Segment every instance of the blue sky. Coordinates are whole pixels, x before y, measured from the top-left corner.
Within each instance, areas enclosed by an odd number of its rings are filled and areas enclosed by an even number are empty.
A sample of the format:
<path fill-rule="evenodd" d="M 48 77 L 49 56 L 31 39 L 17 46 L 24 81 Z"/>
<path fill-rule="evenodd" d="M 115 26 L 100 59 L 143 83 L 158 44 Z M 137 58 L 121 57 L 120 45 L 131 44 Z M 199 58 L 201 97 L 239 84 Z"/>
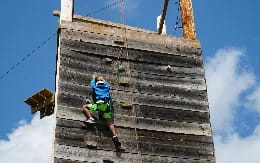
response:
<path fill-rule="evenodd" d="M 260 14 L 260 0 L 254 0 L 247 1 L 237 0 L 223 0 L 211 1 L 193 0 L 193 4 L 197 34 L 202 46 L 207 76 L 207 81 L 209 92 L 209 98 L 211 113 L 211 120 L 215 137 L 216 152 L 220 162 L 226 162 L 231 161 L 236 162 L 243 161 L 242 154 L 247 153 L 242 150 L 236 151 L 237 146 L 254 151 L 258 149 L 254 146 L 260 145 L 260 101 L 260 84 L 259 80 L 260 68 L 260 48 L 259 44 L 260 40 L 260 22 L 258 17 Z M 30 115 L 30 108 L 22 101 L 42 88 L 48 88 L 53 91 L 55 82 L 56 38 L 54 37 L 38 50 L 29 58 L 0 80 L 0 89 L 2 93 L 0 100 L 1 101 L 0 118 L 0 143 L 7 145 L 16 133 L 22 132 L 21 127 L 25 130 L 35 129 L 35 123 L 40 126 L 51 125 L 47 120 L 37 121 L 37 117 Z M 1 25 L 0 28 L 0 49 L 1 53 L 0 68 L 0 76 L 3 74 L 34 49 L 50 36 L 57 31 L 58 18 L 52 16 L 52 11 L 60 8 L 60 0 L 47 0 L 43 1 L 35 0 L 19 1 L 9 0 L 0 2 Z M 160 14 L 164 0 L 125 0 L 125 24 L 126 24 L 156 31 L 156 17 Z M 96 0 L 95 2 L 88 0 L 76 0 L 75 13 L 85 15 L 116 1 L 117 0 Z M 177 9 L 174 3 L 177 1 L 170 0 L 168 11 L 166 18 L 167 32 L 169 35 L 173 35 L 176 18 Z M 97 18 L 120 22 L 120 17 L 118 8 L 116 6 L 91 16 Z M 252 162 L 260 162 L 260 158 L 255 155 L 251 152 Z M 241 156 L 240 160 L 236 160 L 232 156 L 236 155 L 241 151 Z M 176 35 L 180 36 L 180 30 L 178 30 Z M 47 127 L 39 131 L 43 133 Z"/>

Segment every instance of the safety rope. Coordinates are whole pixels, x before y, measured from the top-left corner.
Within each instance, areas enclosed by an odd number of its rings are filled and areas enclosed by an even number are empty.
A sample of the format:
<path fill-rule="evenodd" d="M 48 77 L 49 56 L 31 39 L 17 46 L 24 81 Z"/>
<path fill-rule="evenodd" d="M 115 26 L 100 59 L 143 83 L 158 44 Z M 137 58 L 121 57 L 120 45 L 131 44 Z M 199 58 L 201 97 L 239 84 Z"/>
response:
<path fill-rule="evenodd" d="M 177 29 L 181 29 L 182 27 L 181 25 L 180 27 L 181 21 L 180 17 L 181 19 L 180 12 L 180 4 L 179 0 L 177 0 L 174 4 L 174 6 L 177 6 L 177 11 L 176 22 L 174 28 L 174 35 L 176 36 Z"/>
<path fill-rule="evenodd" d="M 126 27 L 122 27 L 122 35 L 124 44 L 123 45 L 125 46 L 120 48 L 120 53 L 122 53 L 118 55 L 124 55 L 124 51 L 125 51 L 127 63 L 127 70 L 126 74 L 128 79 L 132 78 L 131 77 L 131 68 L 129 60 L 128 45 L 127 33 L 127 29 Z M 120 23 L 122 24 L 126 23 L 124 22 L 125 20 L 125 13 L 124 8 L 122 0 L 119 4 L 120 16 Z M 137 129 L 135 125 L 135 138 L 137 143 L 136 145 L 137 151 L 139 150 L 139 146 L 138 139 Z M 135 124 L 137 124 L 137 121 L 135 117 Z M 133 96 L 131 100 L 133 103 Z M 122 60 L 120 63 L 122 64 Z M 132 111 L 135 112 L 135 110 Z M 137 117 L 137 115 L 134 116 Z M 121 0 L 117 0 L 119 1 Z"/>

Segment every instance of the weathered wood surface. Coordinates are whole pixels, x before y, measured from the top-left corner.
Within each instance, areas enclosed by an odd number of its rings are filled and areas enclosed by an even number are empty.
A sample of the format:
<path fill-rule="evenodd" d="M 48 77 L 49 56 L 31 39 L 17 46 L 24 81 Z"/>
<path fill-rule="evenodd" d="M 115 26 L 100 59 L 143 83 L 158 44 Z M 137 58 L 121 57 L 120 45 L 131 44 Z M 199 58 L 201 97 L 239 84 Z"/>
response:
<path fill-rule="evenodd" d="M 135 79 L 135 74 L 132 74 L 126 77 L 122 77 L 122 79 L 127 79 L 129 83 L 129 87 L 127 87 L 120 85 L 119 81 L 121 77 L 116 78 L 113 74 L 110 75 L 103 75 L 112 85 L 112 87 L 117 89 L 119 90 L 123 90 L 127 91 L 151 94 L 159 94 L 162 96 L 174 96 L 178 94 L 178 95 L 190 98 L 200 99 L 203 100 L 207 100 L 206 91 L 206 87 L 200 84 L 192 83 L 192 81 L 184 80 L 182 78 L 174 80 L 174 77 L 169 79 L 165 82 L 158 77 L 154 76 L 155 82 L 151 79 L 153 76 L 151 75 L 143 75 L 143 79 Z M 90 81 L 89 78 L 92 74 L 89 73 L 91 72 L 86 72 L 86 73 L 71 69 L 64 66 L 61 66 L 60 75 L 60 79 L 61 77 L 64 81 L 72 83 L 76 85 L 88 85 Z M 145 80 L 146 78 L 150 78 L 151 80 Z M 159 80 L 157 82 L 156 79 L 157 79 Z"/>
<path fill-rule="evenodd" d="M 144 31 L 122 27 L 116 28 L 112 26 L 108 25 L 103 25 L 100 23 L 87 23 L 89 24 L 78 22 L 71 23 L 67 22 L 61 22 L 59 26 L 60 29 L 67 29 L 63 31 L 65 32 L 69 32 L 73 31 L 73 32 L 77 31 L 78 32 L 83 36 L 84 36 L 83 32 L 88 33 L 96 33 L 100 35 L 107 36 L 109 37 L 109 39 L 107 39 L 112 41 L 110 37 L 120 38 L 122 38 L 124 31 L 125 33 L 124 29 L 127 29 L 126 33 L 127 35 L 126 36 L 128 40 L 140 40 L 141 43 L 142 41 L 142 45 L 151 43 L 158 44 L 162 44 L 167 48 L 171 46 L 176 47 L 177 45 L 181 47 L 185 47 L 187 51 L 183 51 L 188 53 L 195 49 L 199 49 L 201 48 L 200 44 L 198 40 L 191 40 L 180 38 L 173 37 L 169 36 L 163 36 L 159 35 L 155 32 Z M 81 39 L 87 38 L 90 36 L 85 36 L 86 37 L 81 37 Z M 178 51 L 177 47 L 174 51 Z M 141 45 L 138 47 L 142 47 Z M 65 34 L 68 35 L 69 37 L 69 34 Z M 167 47 L 165 46 L 168 45 Z"/>
<path fill-rule="evenodd" d="M 60 64 L 57 69 L 59 77 L 56 87 L 58 92 L 56 117 L 57 121 L 55 133 L 55 162 L 62 162 L 106 162 L 106 160 L 116 162 L 210 162 L 214 162 L 214 150 L 209 118 L 208 103 L 203 65 L 200 46 L 197 41 L 186 40 L 163 36 L 159 36 L 153 33 L 131 29 L 127 29 L 127 43 L 117 44 L 116 40 L 122 40 L 122 29 L 93 23 L 86 24 L 61 22 L 60 27 Z M 100 74 L 111 83 L 111 93 L 113 109 L 113 118 L 119 139 L 126 148 L 124 152 L 116 152 L 111 139 L 112 135 L 102 118 L 95 114 L 97 125 L 86 125 L 86 116 L 82 110 L 86 97 L 92 101 L 93 92 L 89 84 L 93 72 Z M 120 73 L 118 69 L 120 65 L 125 67 L 126 71 Z M 123 107 L 124 103 L 131 104 L 128 108 Z M 90 148 L 90 142 L 94 142 Z"/>
<path fill-rule="evenodd" d="M 199 135 L 207 135 L 211 136 L 211 132 L 210 127 L 208 124 L 203 124 L 193 123 L 173 121 L 164 120 L 147 118 L 130 116 L 127 115 L 115 114 L 114 113 L 114 117 L 115 125 L 124 127 L 135 128 L 146 129 L 156 131 L 163 131 L 168 132 L 181 133 Z M 82 112 L 83 111 L 81 111 L 77 109 L 73 110 L 72 109 L 68 110 L 58 110 L 57 117 L 70 119 L 73 120 L 77 120 L 82 121 L 86 119 L 86 118 Z"/>
<path fill-rule="evenodd" d="M 187 110 L 196 111 L 200 111 L 204 112 L 207 111 L 207 103 L 205 102 L 201 102 L 194 100 L 192 101 L 186 100 L 183 98 L 175 98 L 167 97 L 169 98 L 164 97 L 134 93 L 121 91 L 117 91 L 113 90 L 111 94 L 112 94 L 112 101 L 120 103 L 124 102 L 128 102 L 133 105 L 141 105 L 153 107 L 157 107 L 172 108 Z M 86 90 L 86 95 L 84 96 L 79 95 L 65 92 L 64 88 L 61 92 L 60 96 L 58 98 L 60 104 L 80 108 L 85 104 L 85 99 L 87 98 L 91 98 L 92 96 L 92 92 L 87 92 Z"/>
<path fill-rule="evenodd" d="M 141 155 L 142 160 L 140 161 L 143 163 L 160 163 L 158 162 L 167 163 L 186 163 L 209 163 L 213 162 L 213 160 L 201 159 L 194 159 L 182 158 L 184 159 L 178 158 L 173 158 L 157 156 Z M 75 161 L 63 159 L 55 158 L 55 163 L 90 163 L 87 161 Z M 113 161 L 111 162 L 111 159 L 107 158 L 106 160 L 106 157 L 103 161 L 104 163 L 126 163 L 123 161 Z"/>
<path fill-rule="evenodd" d="M 201 57 L 197 56 L 193 57 L 192 55 L 183 56 L 179 53 L 173 53 L 172 55 L 165 52 L 157 53 L 159 52 L 149 51 L 147 47 L 147 49 L 142 49 L 138 50 L 128 47 L 127 51 L 128 55 L 125 51 L 120 58 L 130 60 L 134 60 L 138 62 L 145 62 L 159 64 L 159 65 L 164 64 L 168 65 L 175 64 L 176 66 L 183 67 L 201 67 L 203 62 Z M 90 53 L 94 54 L 101 55 L 104 57 L 119 57 L 119 55 L 121 48 L 119 47 L 112 47 L 116 45 L 112 45 L 106 46 L 101 44 L 89 42 L 85 42 L 66 38 L 61 38 L 62 43 L 61 45 L 72 50 L 72 51 L 81 53 L 87 55 Z M 137 42 L 133 45 L 141 45 L 139 44 L 141 43 Z M 155 47 L 154 45 L 150 45 L 149 47 Z M 194 54 L 198 54 L 195 51 Z M 90 38 L 87 40 L 91 40 Z M 160 45 L 158 48 L 161 47 Z M 63 49 L 60 50 L 63 51 Z"/>
<path fill-rule="evenodd" d="M 81 162 L 83 161 L 69 160 L 57 158 L 54 158 L 54 163 L 88 163 L 87 161 Z"/>
<path fill-rule="evenodd" d="M 184 158 L 168 157 L 157 155 L 153 155 L 151 156 L 143 154 L 131 153 L 126 152 L 118 154 L 112 151 L 100 150 L 89 150 L 86 148 L 82 148 L 64 145 L 58 145 L 58 143 L 55 147 L 57 155 L 56 157 L 59 158 L 65 158 L 68 156 L 72 159 L 70 160 L 75 160 L 79 162 L 103 162 L 103 160 L 110 160 L 116 162 L 122 163 L 129 162 L 135 162 L 139 163 L 144 162 L 152 162 L 152 160 L 161 162 L 165 162 L 169 163 L 174 162 L 188 162 L 186 163 L 194 162 L 198 163 L 205 162 L 213 162 L 213 158 Z"/>
<path fill-rule="evenodd" d="M 181 121 L 189 123 L 189 122 L 204 123 L 209 123 L 209 114 L 208 112 L 189 110 L 187 108 L 172 106 L 174 107 L 168 107 L 145 104 L 132 104 L 132 108 L 125 108 L 121 105 L 125 102 L 123 101 L 113 101 L 113 109 L 116 113 L 130 116 L 134 116 L 148 118 L 175 121 Z M 64 113 L 65 114 L 69 114 L 80 118 L 85 116 L 76 116 L 82 114 L 81 109 L 82 107 L 85 102 L 83 97 L 80 97 L 63 94 L 62 97 L 59 97 L 60 103 L 62 106 L 66 106 L 69 104 L 75 104 L 75 102 L 77 106 L 66 107 L 69 109 L 62 109 Z"/>
<path fill-rule="evenodd" d="M 63 52 L 63 57 L 61 61 L 61 64 L 67 67 L 78 70 L 83 71 L 83 72 L 92 69 L 101 67 L 101 63 L 103 68 L 107 70 L 107 73 L 112 73 L 116 70 L 115 68 L 120 64 L 125 65 L 129 65 L 129 71 L 131 72 L 151 75 L 163 77 L 165 76 L 168 78 L 172 77 L 181 78 L 189 78 L 190 80 L 199 81 L 204 79 L 204 73 L 203 69 L 199 68 L 191 68 L 179 67 L 175 66 L 172 64 L 158 65 L 155 63 L 145 61 L 145 63 L 141 63 L 134 60 L 118 60 L 117 55 L 113 56 L 95 55 L 97 54 L 89 53 L 89 56 L 81 52 L 76 52 L 68 49 L 64 49 Z M 111 60 L 111 63 L 106 63 L 105 58 L 106 60 L 109 56 Z M 168 65 L 170 65 L 172 69 L 168 70 L 167 69 Z"/>
<path fill-rule="evenodd" d="M 196 100 L 187 99 L 183 98 L 176 98 L 176 96 L 172 98 L 151 94 L 141 94 L 129 92 L 118 90 L 113 89 L 111 92 L 113 104 L 113 109 L 116 109 L 118 113 L 123 110 L 127 110 L 128 109 L 123 109 L 121 105 L 123 102 L 127 102 L 133 105 L 133 108 L 130 110 L 135 110 L 136 116 L 154 118 L 170 120 L 185 121 L 190 122 L 209 123 L 209 114 L 206 109 L 207 109 L 207 103 L 205 102 L 203 103 Z M 64 94 L 64 97 L 62 94 L 63 99 L 59 98 L 61 103 L 65 106 L 70 105 L 77 108 L 81 108 L 84 103 L 84 99 L 89 98 L 87 99 L 92 99 L 92 89 L 88 86 L 82 86 L 60 82 L 59 92 Z M 75 105 L 67 102 L 72 101 Z M 75 95 L 79 95 L 79 97 L 74 97 Z M 68 100 L 72 98 L 76 100 Z M 187 107 L 182 107 L 185 105 Z M 204 108 L 204 110 L 201 109 Z"/>

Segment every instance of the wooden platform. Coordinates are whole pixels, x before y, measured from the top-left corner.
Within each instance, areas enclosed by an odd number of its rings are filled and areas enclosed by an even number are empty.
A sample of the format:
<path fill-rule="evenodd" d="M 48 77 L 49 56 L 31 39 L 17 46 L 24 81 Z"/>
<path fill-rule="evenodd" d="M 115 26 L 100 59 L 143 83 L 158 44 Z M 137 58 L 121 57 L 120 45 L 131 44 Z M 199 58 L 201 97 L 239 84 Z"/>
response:
<path fill-rule="evenodd" d="M 212 134 L 209 118 L 209 112 L 204 70 L 201 50 L 199 41 L 159 35 L 155 33 L 128 27 L 125 29 L 123 25 L 96 21 L 90 18 L 88 23 L 61 21 L 59 28 L 59 43 L 57 61 L 56 93 L 57 97 L 56 108 L 56 117 L 57 121 L 55 133 L 55 162 L 60 163 L 105 162 L 120 162 L 124 163 L 131 162 L 162 162 L 166 163 L 175 162 L 181 163 L 186 162 L 198 163 L 215 162 Z M 103 76 L 112 86 L 111 90 L 114 114 L 114 120 L 119 138 L 126 149 L 123 153 L 116 152 L 111 139 L 111 134 L 104 122 L 100 120 L 93 128 L 85 123 L 86 118 L 81 108 L 87 98 L 92 99 L 92 90 L 89 85 L 91 77 L 94 72 Z M 96 148 L 91 150 L 88 146 L 87 141 L 96 141 Z M 126 68 L 126 72 L 118 72 L 118 67 L 122 65 Z M 125 103 L 130 104 L 132 107 L 122 107 Z"/>
<path fill-rule="evenodd" d="M 25 103 L 31 106 L 31 113 L 33 114 L 37 112 L 38 110 L 40 113 L 40 117 L 41 119 L 45 117 L 45 116 L 49 116 L 53 114 L 54 112 L 55 102 L 55 98 L 54 94 L 50 91 L 47 89 L 45 88 L 36 93 L 32 96 L 28 98 L 24 101 Z"/>

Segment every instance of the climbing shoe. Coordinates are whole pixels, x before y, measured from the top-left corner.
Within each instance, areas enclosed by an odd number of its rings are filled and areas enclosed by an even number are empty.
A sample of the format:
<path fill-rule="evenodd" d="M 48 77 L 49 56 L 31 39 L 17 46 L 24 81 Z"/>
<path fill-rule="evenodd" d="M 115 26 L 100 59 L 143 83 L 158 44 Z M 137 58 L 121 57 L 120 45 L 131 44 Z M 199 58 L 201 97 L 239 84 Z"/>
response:
<path fill-rule="evenodd" d="M 90 104 L 91 102 L 91 100 L 87 98 L 85 100 L 86 104 Z"/>
<path fill-rule="evenodd" d="M 112 140 L 116 148 L 120 148 L 121 147 L 121 143 L 119 141 L 117 136 L 113 136 Z"/>
<path fill-rule="evenodd" d="M 92 124 L 96 123 L 94 119 L 93 118 L 89 118 L 86 122 Z"/>

